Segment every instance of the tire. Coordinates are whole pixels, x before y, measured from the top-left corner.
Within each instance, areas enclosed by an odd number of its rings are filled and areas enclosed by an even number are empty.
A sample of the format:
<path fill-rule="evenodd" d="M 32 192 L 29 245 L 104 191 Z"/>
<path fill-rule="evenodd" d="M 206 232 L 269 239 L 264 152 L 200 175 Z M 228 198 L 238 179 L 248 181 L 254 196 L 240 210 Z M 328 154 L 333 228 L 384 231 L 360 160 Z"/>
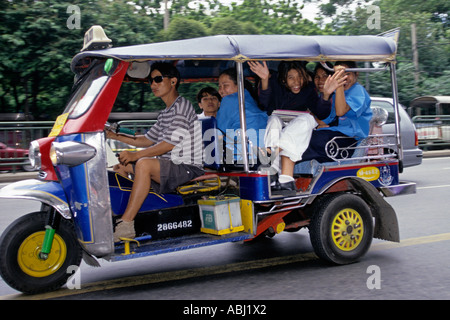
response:
<path fill-rule="evenodd" d="M 68 267 L 72 265 L 79 266 L 82 256 L 82 251 L 77 239 L 75 231 L 71 221 L 61 219 L 59 227 L 55 233 L 51 251 L 47 259 L 43 260 L 38 257 L 45 233 L 45 228 L 48 218 L 48 213 L 42 211 L 28 214 L 16 220 L 5 230 L 0 239 L 0 274 L 6 283 L 13 288 L 27 294 L 35 294 L 55 290 L 61 287 L 72 274 L 67 272 Z"/>
<path fill-rule="evenodd" d="M 312 213 L 311 222 L 309 227 L 310 231 L 310 239 L 315 252 L 320 258 L 335 264 L 343 265 L 355 262 L 367 252 L 371 244 L 373 236 L 373 221 L 371 210 L 362 198 L 353 194 L 347 194 L 342 193 L 338 194 L 324 195 L 314 207 L 317 211 Z"/>

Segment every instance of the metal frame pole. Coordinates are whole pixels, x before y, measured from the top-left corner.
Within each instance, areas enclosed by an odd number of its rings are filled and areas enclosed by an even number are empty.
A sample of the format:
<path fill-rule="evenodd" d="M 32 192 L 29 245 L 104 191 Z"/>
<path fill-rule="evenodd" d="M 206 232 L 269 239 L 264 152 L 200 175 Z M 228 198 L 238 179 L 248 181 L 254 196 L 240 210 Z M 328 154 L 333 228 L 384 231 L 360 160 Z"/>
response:
<path fill-rule="evenodd" d="M 242 62 L 236 62 L 237 76 L 238 95 L 239 107 L 239 112 L 241 128 L 241 135 L 242 152 L 244 171 L 247 172 L 249 171 L 248 153 L 247 144 L 247 133 L 246 135 L 247 130 L 246 126 L 245 109 L 244 79 L 243 64 Z"/>
<path fill-rule="evenodd" d="M 397 148 L 398 158 L 400 163 L 399 164 L 400 168 L 404 167 L 403 166 L 403 152 L 401 143 L 400 128 L 400 122 L 399 107 L 400 107 L 398 99 L 398 90 L 396 78 L 396 70 L 395 65 L 394 63 L 390 63 L 389 65 L 391 77 L 392 93 L 393 103 L 395 115 L 395 132 Z"/>

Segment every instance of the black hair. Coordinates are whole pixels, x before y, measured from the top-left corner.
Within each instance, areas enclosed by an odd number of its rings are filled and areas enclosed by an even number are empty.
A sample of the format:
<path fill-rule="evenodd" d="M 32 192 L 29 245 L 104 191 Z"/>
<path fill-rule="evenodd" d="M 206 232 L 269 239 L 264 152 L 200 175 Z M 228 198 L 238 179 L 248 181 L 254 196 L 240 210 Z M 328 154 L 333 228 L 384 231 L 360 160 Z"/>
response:
<path fill-rule="evenodd" d="M 181 78 L 179 70 L 171 63 L 167 62 L 156 62 L 151 65 L 150 75 L 155 69 L 159 71 L 163 77 L 174 78 L 174 76 L 177 80 L 176 87 L 177 90 L 179 86 Z"/>
<path fill-rule="evenodd" d="M 303 79 L 304 80 L 302 84 L 301 89 L 308 85 L 309 79 L 308 74 L 302 62 L 298 61 L 281 61 L 278 67 L 278 80 L 281 85 L 286 86 L 288 72 L 292 69 L 294 69 L 298 71 L 300 75 Z"/>
<path fill-rule="evenodd" d="M 228 75 L 235 85 L 237 85 L 237 73 L 236 68 L 231 67 L 231 68 L 226 69 L 221 72 L 220 73 L 219 77 L 223 75 Z M 258 96 L 253 86 L 248 80 L 244 79 L 244 89 L 246 89 L 251 94 L 252 98 L 256 101 L 258 101 Z"/>
<path fill-rule="evenodd" d="M 220 73 L 219 77 L 223 75 L 228 75 L 231 80 L 232 80 L 235 85 L 237 85 L 237 73 L 236 68 L 229 68 L 227 69 L 226 69 L 221 72 Z"/>
<path fill-rule="evenodd" d="M 209 94 L 218 98 L 219 102 L 220 102 L 222 98 L 218 92 L 214 87 L 208 86 L 209 87 L 205 87 L 200 90 L 197 95 L 197 102 L 200 103 L 205 93 Z"/>
<path fill-rule="evenodd" d="M 341 65 L 345 65 L 349 68 L 357 68 L 356 62 L 354 61 L 337 61 L 335 64 L 335 66 Z"/>

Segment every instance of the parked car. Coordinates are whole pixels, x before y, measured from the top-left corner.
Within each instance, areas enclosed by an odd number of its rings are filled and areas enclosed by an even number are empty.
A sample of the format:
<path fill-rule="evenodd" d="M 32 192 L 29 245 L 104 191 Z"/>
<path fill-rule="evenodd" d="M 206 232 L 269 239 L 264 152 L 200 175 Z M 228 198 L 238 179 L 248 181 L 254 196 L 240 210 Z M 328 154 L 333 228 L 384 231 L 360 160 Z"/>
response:
<path fill-rule="evenodd" d="M 414 124 L 406 111 L 405 107 L 401 106 L 399 109 L 400 121 L 400 128 L 401 142 L 403 149 L 403 167 L 410 167 L 422 164 L 423 152 L 418 146 L 418 135 Z M 395 134 L 395 118 L 392 98 L 371 97 L 372 102 L 371 107 L 381 107 L 388 112 L 388 121 L 382 126 L 383 134 Z M 388 141 L 391 143 L 396 143 L 393 141 Z"/>
<path fill-rule="evenodd" d="M 0 171 L 7 171 L 15 169 L 22 169 L 25 171 L 34 171 L 34 168 L 30 164 L 28 157 L 29 150 L 27 149 L 16 148 L 8 147 L 5 143 L 0 142 L 0 158 L 1 158 L 0 162 L 1 166 L 0 167 Z M 18 164 L 14 168 L 14 164 Z"/>

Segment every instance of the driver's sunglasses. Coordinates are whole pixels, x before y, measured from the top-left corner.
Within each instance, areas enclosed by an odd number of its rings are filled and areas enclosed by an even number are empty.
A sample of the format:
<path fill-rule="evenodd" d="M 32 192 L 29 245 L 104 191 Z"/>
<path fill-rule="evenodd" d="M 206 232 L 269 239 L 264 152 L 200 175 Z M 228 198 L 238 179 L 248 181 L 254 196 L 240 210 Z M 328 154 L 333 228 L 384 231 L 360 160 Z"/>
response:
<path fill-rule="evenodd" d="M 161 83 L 163 81 L 164 77 L 162 76 L 157 76 L 153 78 L 149 77 L 149 81 L 150 85 L 154 82 L 153 81 L 156 83 Z"/>

